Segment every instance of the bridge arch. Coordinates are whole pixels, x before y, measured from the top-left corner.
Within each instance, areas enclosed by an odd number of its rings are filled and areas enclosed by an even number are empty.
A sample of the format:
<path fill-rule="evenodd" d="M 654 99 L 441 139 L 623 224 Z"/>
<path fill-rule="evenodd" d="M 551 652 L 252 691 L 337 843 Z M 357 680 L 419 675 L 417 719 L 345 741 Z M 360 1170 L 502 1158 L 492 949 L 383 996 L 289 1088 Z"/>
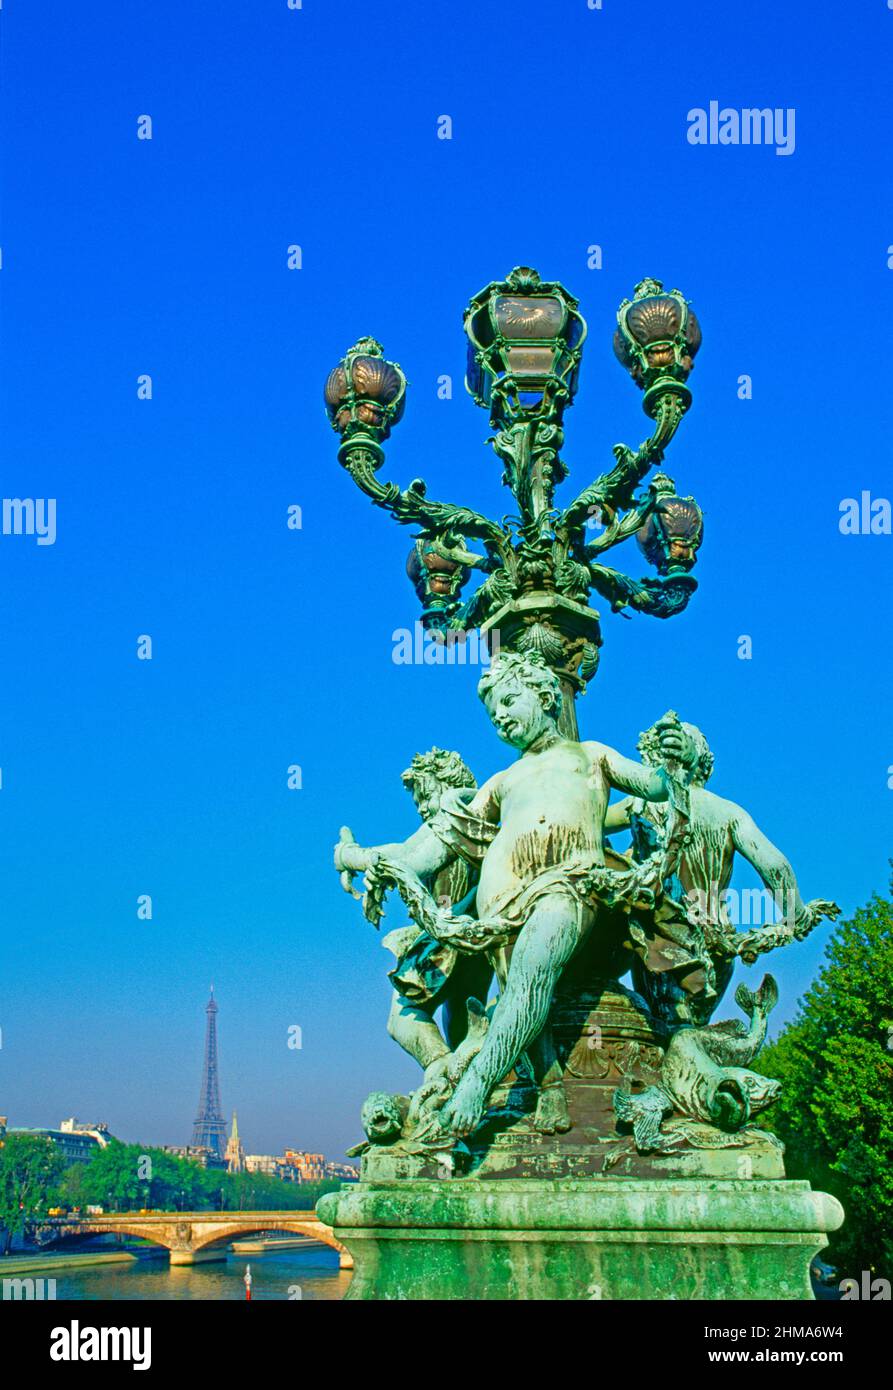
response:
<path fill-rule="evenodd" d="M 172 1263 L 188 1263 L 236 1239 L 266 1232 L 280 1231 L 284 1234 L 302 1235 L 325 1244 L 338 1251 L 342 1268 L 352 1268 L 352 1260 L 345 1248 L 335 1238 L 331 1228 L 319 1221 L 314 1212 L 281 1212 L 197 1212 L 111 1213 L 99 1215 L 76 1215 L 52 1218 L 45 1224 L 57 1232 L 60 1239 L 93 1234 L 116 1233 L 146 1240 L 169 1250 Z"/>
<path fill-rule="evenodd" d="M 205 1249 L 224 1244 L 236 1239 L 246 1238 L 266 1232 L 272 1233 L 277 1232 L 286 1235 L 300 1235 L 327 1245 L 341 1253 L 345 1249 L 335 1238 L 330 1227 L 325 1226 L 317 1220 L 290 1221 L 271 1220 L 263 1213 L 259 1213 L 253 1221 L 237 1220 L 227 1227 L 195 1230 L 192 1241 L 192 1249 Z"/>

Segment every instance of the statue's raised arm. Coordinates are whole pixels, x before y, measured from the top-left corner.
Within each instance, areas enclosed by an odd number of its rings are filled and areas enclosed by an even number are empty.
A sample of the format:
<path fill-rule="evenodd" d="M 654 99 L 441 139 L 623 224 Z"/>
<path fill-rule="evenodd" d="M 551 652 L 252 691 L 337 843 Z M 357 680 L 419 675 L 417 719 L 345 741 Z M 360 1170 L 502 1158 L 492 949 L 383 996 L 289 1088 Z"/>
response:
<path fill-rule="evenodd" d="M 759 954 L 795 940 L 803 940 L 822 919 L 835 920 L 841 908 L 831 900 L 815 899 L 803 903 L 793 868 L 785 856 L 758 827 L 750 815 L 738 806 L 731 822 L 731 833 L 735 848 L 753 867 L 772 896 L 775 905 L 781 916 L 781 920 L 769 923 L 743 935 L 738 943 L 738 953 L 746 963 L 753 963 Z"/>

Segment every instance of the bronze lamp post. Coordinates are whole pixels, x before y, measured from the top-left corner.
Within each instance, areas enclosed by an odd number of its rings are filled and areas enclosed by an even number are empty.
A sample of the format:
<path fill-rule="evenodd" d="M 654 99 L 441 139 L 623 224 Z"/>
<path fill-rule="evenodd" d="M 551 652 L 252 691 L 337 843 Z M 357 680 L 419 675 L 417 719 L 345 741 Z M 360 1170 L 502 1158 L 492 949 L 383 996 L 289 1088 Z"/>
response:
<path fill-rule="evenodd" d="M 618 310 L 613 350 L 643 394 L 643 407 L 655 429 L 636 451 L 623 444 L 614 445 L 615 464 L 562 509 L 555 506 L 555 489 L 569 473 L 561 458 L 564 412 L 574 401 L 587 329 L 576 300 L 560 283 L 543 281 L 535 270 L 521 266 L 473 296 L 463 319 L 468 342 L 466 386 L 476 403 L 488 410 L 494 434 L 491 440 L 518 511 L 499 523 L 469 508 L 429 499 L 424 481 L 416 479 L 405 489 L 377 477 L 384 460 L 383 444 L 405 409 L 406 377 L 374 338 L 362 338 L 345 355 L 326 381 L 325 402 L 331 424 L 340 437 L 339 462 L 374 503 L 418 530 L 406 569 L 422 604 L 422 622 L 429 631 L 445 636 L 477 629 L 494 645 L 540 655 L 558 675 L 564 691 L 563 730 L 569 737 L 577 737 L 574 699 L 596 672 L 602 640 L 599 613 L 588 604 L 593 588 L 617 611 L 628 608 L 665 619 L 684 610 L 697 584 L 691 572 L 703 534 L 703 518 L 694 498 L 677 496 L 673 481 L 661 472 L 644 478 L 661 460 L 693 398 L 687 383 L 702 338 L 697 318 L 679 290 L 665 291 L 660 281 L 644 279 Z M 604 553 L 633 536 L 656 575 L 636 579 L 601 563 Z M 473 571 L 484 578 L 463 603 L 460 592 Z"/>

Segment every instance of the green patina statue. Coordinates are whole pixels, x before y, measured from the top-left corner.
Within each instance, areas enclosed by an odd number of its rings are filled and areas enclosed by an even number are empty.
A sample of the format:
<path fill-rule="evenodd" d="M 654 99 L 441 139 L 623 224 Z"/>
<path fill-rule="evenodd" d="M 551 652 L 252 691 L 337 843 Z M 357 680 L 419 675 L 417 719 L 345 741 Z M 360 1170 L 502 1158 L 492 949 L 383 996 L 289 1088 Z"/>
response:
<path fill-rule="evenodd" d="M 480 682 L 479 691 L 500 737 L 521 752 L 520 760 L 472 794 L 461 789 L 437 798 L 437 809 L 406 843 L 363 851 L 342 839 L 335 850 L 338 871 L 366 869 L 368 888 L 388 880 L 401 887 L 427 926 L 427 941 L 448 941 L 476 955 L 484 946 L 501 989 L 486 1039 L 439 1118 L 455 1139 L 468 1134 L 479 1124 L 493 1086 L 528 1052 L 539 1087 L 536 1124 L 544 1133 L 571 1128 L 564 1093 L 546 1022 L 557 979 L 592 929 L 598 906 L 598 884 L 609 882 L 611 893 L 648 893 L 644 880 L 629 871 L 606 876 L 602 829 L 611 788 L 666 802 L 668 775 L 629 760 L 601 744 L 563 739 L 557 727 L 562 698 L 558 680 L 541 659 L 508 653 L 498 658 Z M 476 919 L 467 942 L 455 935 L 461 906 L 443 908 L 424 889 L 458 862 L 464 862 L 478 881 Z M 670 723 L 662 735 L 669 756 L 677 757 L 684 749 L 679 730 Z M 435 1057 L 408 1049 L 426 1066 Z"/>
<path fill-rule="evenodd" d="M 655 1012 L 670 1022 L 708 1022 L 731 980 L 736 956 L 752 965 L 760 953 L 805 937 L 822 918 L 835 918 L 839 911 L 835 904 L 819 898 L 803 904 L 792 868 L 783 854 L 769 841 L 742 807 L 705 789 L 714 767 L 714 756 L 701 730 L 688 723 L 681 725 L 687 739 L 682 771 L 689 787 L 689 815 L 676 878 L 651 920 L 632 927 L 643 957 L 632 962 L 633 982 Z M 609 808 L 605 823 L 605 834 L 631 829 L 635 857 L 645 857 L 667 837 L 667 806 L 628 797 Z M 780 922 L 767 922 L 748 933 L 737 933 L 729 916 L 727 899 L 736 853 L 754 867 L 766 889 L 761 905 L 780 914 Z M 662 723 L 657 723 L 640 736 L 638 748 L 644 762 L 660 767 Z"/>
<path fill-rule="evenodd" d="M 443 943 L 415 924 L 389 933 L 382 942 L 398 959 L 389 976 L 395 988 L 388 1020 L 388 1033 L 422 1066 L 429 1081 L 467 1033 L 467 999 L 486 995 L 493 972 L 479 954 L 461 954 L 454 945 Z M 415 757 L 401 779 L 411 793 L 424 825 L 406 844 L 386 844 L 365 848 L 357 845 L 349 828 L 343 826 L 335 857 L 346 890 L 359 897 L 352 885 L 352 874 L 365 871 L 367 885 L 366 912 L 377 923 L 381 916 L 381 900 L 385 879 L 375 879 L 375 869 L 381 860 L 405 858 L 409 862 L 431 842 L 425 828 L 435 826 L 445 795 L 461 790 L 472 796 L 478 784 L 459 754 L 435 748 Z M 453 852 L 426 875 L 426 882 L 438 905 L 462 911 L 473 911 L 478 867 Z M 433 1016 L 443 1006 L 445 1038 Z"/>
<path fill-rule="evenodd" d="M 770 976 L 755 994 L 742 986 L 736 997 L 750 1018 L 748 1024 L 707 1024 L 732 976 L 734 961 L 803 937 L 821 917 L 837 914 L 834 903 L 800 900 L 791 866 L 740 807 L 705 790 L 714 760 L 702 733 L 670 712 L 640 737 L 641 764 L 598 742 L 570 740 L 558 731 L 562 689 L 541 657 L 502 652 L 480 679 L 479 692 L 498 735 L 521 754 L 517 761 L 479 787 L 458 754 L 435 749 L 417 757 L 403 779 L 414 795 L 423 823 L 407 841 L 363 848 L 343 829 L 334 862 L 351 892 L 351 874 L 365 872 L 365 914 L 378 925 L 387 891 L 398 889 L 415 923 L 384 938 L 397 957 L 389 1031 L 424 1068 L 423 1082 L 384 1141 L 399 1141 L 408 1154 L 444 1153 L 482 1129 L 493 1091 L 511 1074 L 536 1086 L 532 1126 L 540 1135 L 563 1134 L 574 1128 L 565 1085 L 566 1058 L 557 1052 L 550 1015 L 567 968 L 587 960 L 591 978 L 616 987 L 628 967 L 663 1050 L 658 1077 L 649 1085 L 619 1086 L 612 1097 L 615 1117 L 632 1131 L 639 1152 L 669 1152 L 681 1143 L 724 1143 L 686 1124 L 664 1131 L 665 1116 L 694 1120 L 732 1134 L 775 1097 L 777 1087 L 746 1068 L 762 1042 L 777 992 Z M 737 934 L 723 902 L 737 851 L 753 864 L 790 919 Z M 633 831 L 632 859 L 606 850 L 604 838 L 625 828 Z M 485 1011 L 486 991 L 495 973 L 499 998 Z M 444 1005 L 444 1034 L 433 1016 Z M 628 795 L 609 807 L 612 789 Z M 382 1137 L 367 1130 L 370 1146 Z"/>

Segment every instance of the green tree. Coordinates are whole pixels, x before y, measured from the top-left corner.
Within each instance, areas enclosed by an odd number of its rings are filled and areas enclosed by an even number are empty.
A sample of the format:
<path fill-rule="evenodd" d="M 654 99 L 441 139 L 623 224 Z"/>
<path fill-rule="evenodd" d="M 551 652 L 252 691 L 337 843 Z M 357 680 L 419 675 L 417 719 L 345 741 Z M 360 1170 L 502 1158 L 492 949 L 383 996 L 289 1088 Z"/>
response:
<path fill-rule="evenodd" d="M 68 1206 L 103 1205 L 107 1210 L 134 1211 L 145 1207 L 155 1210 L 305 1210 L 313 1208 L 320 1195 L 341 1186 L 335 1179 L 311 1184 L 295 1184 L 262 1174 L 232 1174 L 216 1169 L 205 1169 L 194 1160 L 179 1158 L 158 1149 L 113 1140 L 95 1153 L 87 1163 L 73 1165 L 66 1171 L 59 1186 L 59 1201 Z"/>
<path fill-rule="evenodd" d="M 64 1165 L 60 1150 L 52 1140 L 38 1135 L 12 1134 L 7 1132 L 0 1142 L 0 1248 L 4 1254 L 8 1252 L 13 1237 L 23 1231 L 28 1224 L 46 1215 L 54 1185 Z"/>
<path fill-rule="evenodd" d="M 75 1165 L 67 1172 L 62 1184 L 62 1200 L 73 1206 L 96 1204 L 112 1210 L 133 1211 L 145 1207 L 162 1210 L 203 1209 L 210 1205 L 203 1182 L 203 1172 L 197 1164 L 145 1146 L 112 1140 L 107 1146 L 97 1151 L 86 1164 Z"/>
<path fill-rule="evenodd" d="M 332 1179 L 313 1183 L 291 1183 L 272 1176 L 256 1173 L 244 1173 L 236 1175 L 209 1174 L 216 1182 L 217 1192 L 222 1187 L 224 1191 L 225 1207 L 231 1210 L 311 1210 L 322 1194 L 340 1188 L 340 1181 Z"/>
<path fill-rule="evenodd" d="M 137 1145 L 127 1145 L 113 1139 L 107 1146 L 97 1150 L 87 1163 L 74 1166 L 68 1170 L 61 1186 L 62 1198 L 68 1205 L 79 1206 L 94 1204 L 119 1210 L 136 1210 L 150 1203 L 143 1199 L 148 1190 L 140 1175 L 139 1159 L 148 1152 Z"/>
<path fill-rule="evenodd" d="M 790 1177 L 805 1178 L 839 1198 L 847 1215 L 842 1229 L 831 1237 L 831 1256 L 843 1275 L 857 1277 L 861 1269 L 877 1270 L 884 1277 L 893 1278 L 893 958 L 893 900 L 877 896 L 834 930 L 820 974 L 800 1002 L 797 1018 L 759 1055 L 758 1070 L 783 1082 L 782 1096 L 767 1114 L 767 1122 L 786 1144 L 786 1167 Z"/>

